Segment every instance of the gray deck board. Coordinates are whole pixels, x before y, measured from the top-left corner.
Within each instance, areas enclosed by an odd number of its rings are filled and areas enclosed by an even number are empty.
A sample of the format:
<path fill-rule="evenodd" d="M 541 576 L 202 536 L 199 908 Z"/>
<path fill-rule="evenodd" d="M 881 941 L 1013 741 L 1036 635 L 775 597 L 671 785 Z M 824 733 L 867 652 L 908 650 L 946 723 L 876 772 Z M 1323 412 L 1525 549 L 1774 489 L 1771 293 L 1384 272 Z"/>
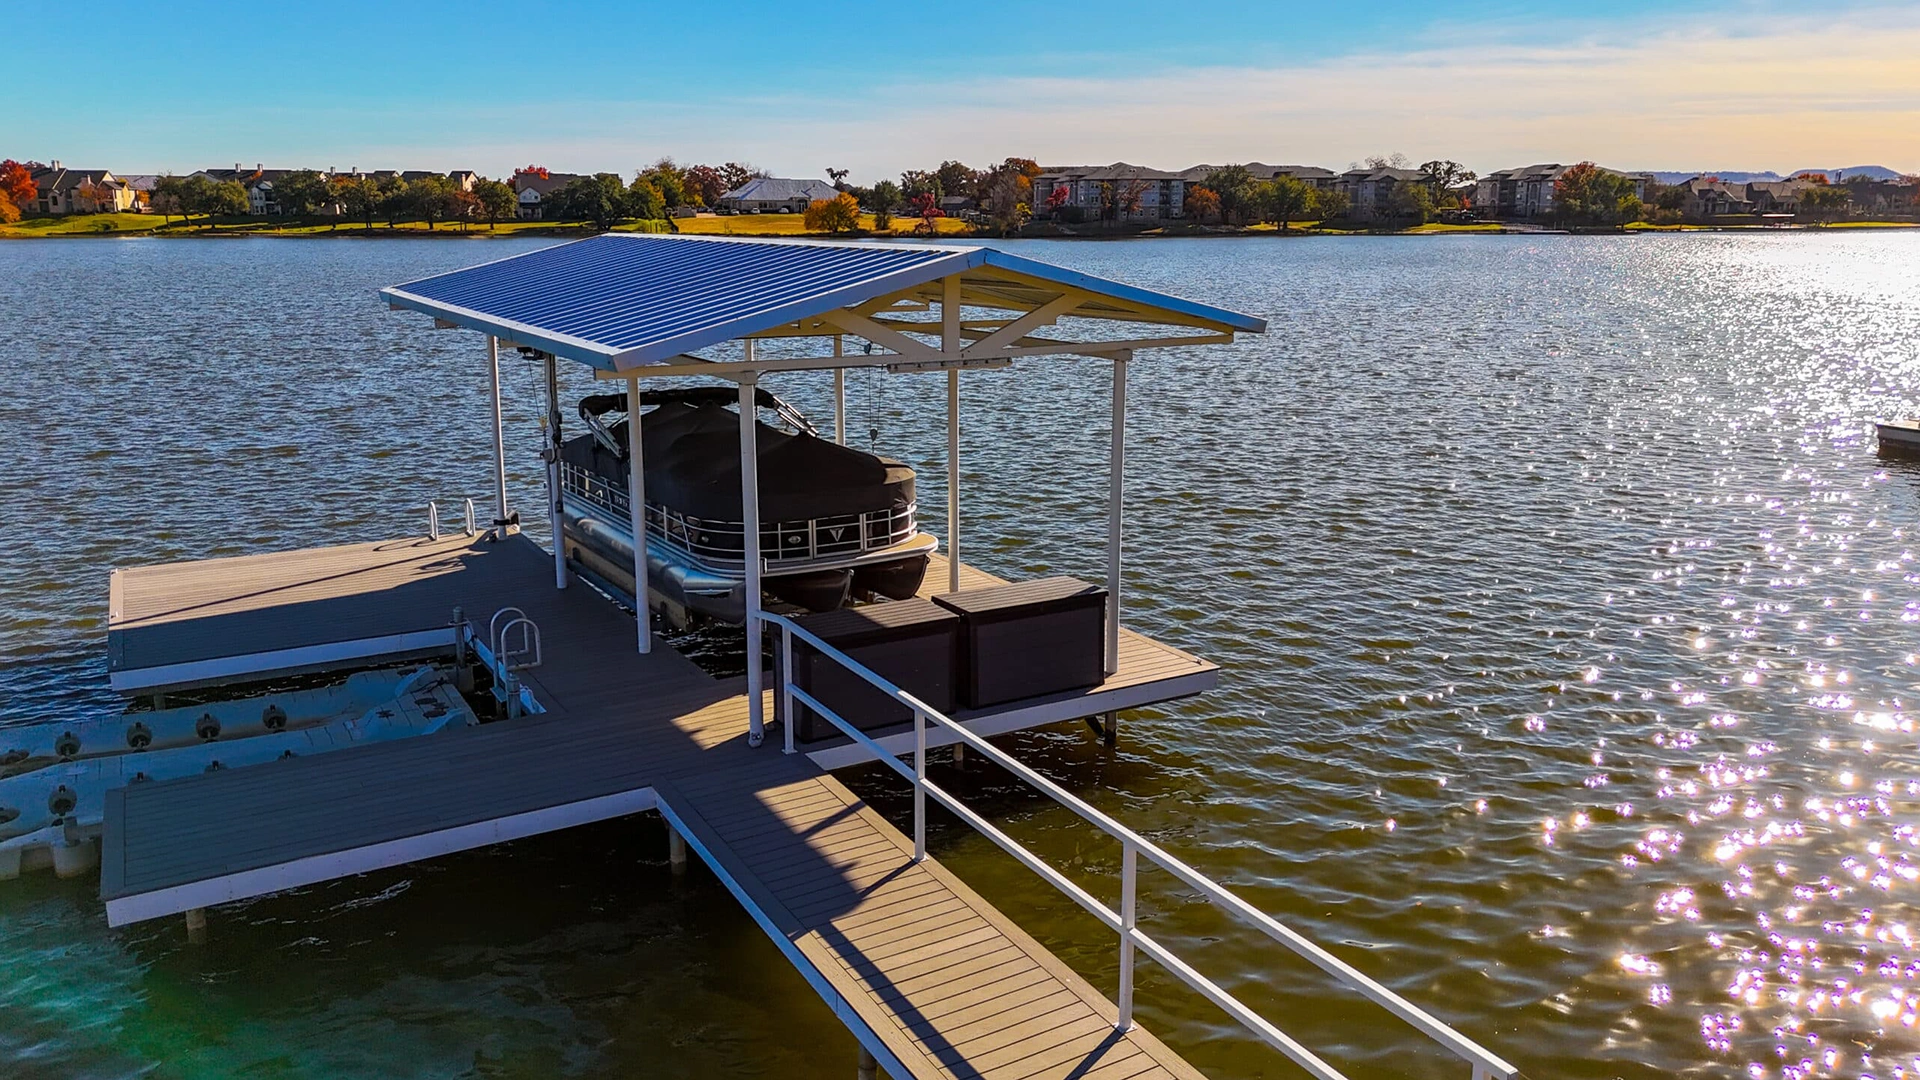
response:
<path fill-rule="evenodd" d="M 915 864 L 908 839 L 803 754 L 783 755 L 775 744 L 749 749 L 743 679 L 713 679 L 668 647 L 637 655 L 631 618 L 583 585 L 555 591 L 547 554 L 517 536 L 495 545 L 461 539 L 364 545 L 118 572 L 113 583 L 112 663 L 127 670 L 442 626 L 456 603 L 477 628 L 501 605 L 518 605 L 542 627 L 545 663 L 526 677 L 548 714 L 177 780 L 138 784 L 109 793 L 101 891 L 106 899 L 161 895 L 173 890 L 648 788 L 678 817 L 715 868 L 914 1077 L 999 1078 L 1052 1077 L 1198 1077 L 1198 1073 L 1141 1028 L 1116 1035 L 1106 998 L 931 858 Z M 1122 670 L 1108 685 L 1144 686 L 1212 665 L 1130 633 L 1122 636 Z M 930 570 L 928 592 L 946 587 L 945 565 Z M 966 585 L 992 584 L 998 579 L 966 567 Z"/>

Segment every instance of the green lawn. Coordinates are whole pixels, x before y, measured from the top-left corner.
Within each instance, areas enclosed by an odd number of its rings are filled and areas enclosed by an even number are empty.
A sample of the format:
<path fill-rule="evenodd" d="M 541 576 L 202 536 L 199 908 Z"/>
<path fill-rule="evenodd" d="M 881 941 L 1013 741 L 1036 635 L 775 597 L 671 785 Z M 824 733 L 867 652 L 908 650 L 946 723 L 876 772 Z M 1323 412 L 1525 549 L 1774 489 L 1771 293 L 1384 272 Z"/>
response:
<path fill-rule="evenodd" d="M 0 226 L 0 237 L 29 237 L 95 235 L 135 235 L 153 231 L 163 225 L 159 215 L 128 213 L 115 214 L 25 218 L 18 222 Z"/>
<path fill-rule="evenodd" d="M 1497 222 L 1451 223 L 1431 222 L 1401 231 L 1406 233 L 1419 234 L 1500 232 L 1504 228 Z"/>
<path fill-rule="evenodd" d="M 169 221 L 156 214 L 116 214 L 31 218 L 0 228 L 0 238 L 65 236 L 200 235 L 310 236 L 397 235 L 507 236 L 522 235 L 568 238 L 592 235 L 591 225 L 542 221 L 502 221 L 490 227 L 483 223 L 439 222 L 430 231 L 424 221 L 402 221 L 391 227 L 384 221 L 375 221 L 370 230 L 364 222 L 290 222 L 277 218 L 220 219 L 211 229 L 206 219 L 196 217 L 188 224 L 176 216 Z M 802 214 L 760 214 L 680 218 L 673 223 L 682 234 L 695 235 L 799 237 L 821 235 L 806 231 Z M 617 232 L 670 232 L 674 229 L 662 221 L 631 221 L 614 227 Z M 957 218 L 936 219 L 941 236 L 966 235 L 972 228 Z M 911 236 L 919 219 L 895 217 L 890 235 Z M 868 234 L 875 232 L 872 215 L 862 215 L 861 226 Z"/>

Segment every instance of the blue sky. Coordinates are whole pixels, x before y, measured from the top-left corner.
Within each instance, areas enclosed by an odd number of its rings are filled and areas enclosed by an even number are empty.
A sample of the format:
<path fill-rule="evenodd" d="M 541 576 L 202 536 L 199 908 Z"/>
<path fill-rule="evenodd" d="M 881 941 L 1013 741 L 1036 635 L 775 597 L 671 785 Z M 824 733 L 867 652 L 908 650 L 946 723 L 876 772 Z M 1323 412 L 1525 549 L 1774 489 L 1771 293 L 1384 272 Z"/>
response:
<path fill-rule="evenodd" d="M 187 170 L 216 164 L 468 168 L 496 174 L 533 161 L 559 170 L 631 170 L 665 153 L 687 160 L 745 159 L 784 174 L 811 175 L 840 164 L 862 181 L 955 156 L 976 164 L 1015 154 L 1051 162 L 1128 160 L 1175 168 L 1203 160 L 1299 161 L 1338 167 L 1374 152 L 1456 158 L 1481 171 L 1534 161 L 1592 159 L 1632 168 L 1790 168 L 1875 163 L 1920 170 L 1920 8 L 1910 4 L 1791 3 L 1618 0 L 1595 22 L 1592 5 L 1561 2 L 1439 4 L 1384 0 L 1355 4 L 977 1 L 962 5 L 734 3 L 661 9 L 605 2 L 379 4 L 350 1 L 315 7 L 168 2 L 141 19 L 11 21 L 21 38 L 14 84 L 43 91 L 0 112 L 0 154 L 131 171 Z"/>

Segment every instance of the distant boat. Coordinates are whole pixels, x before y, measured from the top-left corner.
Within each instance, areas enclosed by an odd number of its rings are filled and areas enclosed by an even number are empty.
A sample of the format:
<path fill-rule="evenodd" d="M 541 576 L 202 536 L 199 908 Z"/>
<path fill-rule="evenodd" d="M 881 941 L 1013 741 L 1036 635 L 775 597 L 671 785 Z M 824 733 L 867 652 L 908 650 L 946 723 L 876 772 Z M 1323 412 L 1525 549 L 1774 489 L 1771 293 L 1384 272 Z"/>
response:
<path fill-rule="evenodd" d="M 1920 420 L 1901 420 L 1875 423 L 1881 452 L 1909 456 L 1920 456 Z"/>

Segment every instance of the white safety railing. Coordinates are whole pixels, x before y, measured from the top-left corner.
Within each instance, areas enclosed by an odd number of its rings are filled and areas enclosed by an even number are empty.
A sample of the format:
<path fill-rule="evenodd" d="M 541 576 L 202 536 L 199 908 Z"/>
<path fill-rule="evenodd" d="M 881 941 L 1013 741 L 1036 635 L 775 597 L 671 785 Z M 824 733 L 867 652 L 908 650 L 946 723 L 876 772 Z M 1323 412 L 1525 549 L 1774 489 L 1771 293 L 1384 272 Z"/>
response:
<path fill-rule="evenodd" d="M 763 612 L 758 617 L 782 630 L 780 686 L 786 750 L 795 752 L 796 704 L 808 707 L 913 784 L 914 860 L 926 858 L 926 799 L 938 802 L 1119 934 L 1118 1031 L 1133 1027 L 1135 949 L 1143 952 L 1318 1079 L 1346 1080 L 1341 1073 L 1137 927 L 1137 867 L 1141 857 L 1321 968 L 1343 984 L 1397 1016 L 1472 1066 L 1472 1080 L 1508 1080 L 1519 1075 L 1515 1067 L 1146 839 L 901 689 L 784 616 Z M 948 729 L 957 741 L 1000 766 L 1122 843 L 1119 909 L 1115 910 L 1060 873 L 925 776 L 928 724 Z M 794 682 L 793 644 L 796 637 L 913 712 L 914 742 L 910 766 Z"/>

